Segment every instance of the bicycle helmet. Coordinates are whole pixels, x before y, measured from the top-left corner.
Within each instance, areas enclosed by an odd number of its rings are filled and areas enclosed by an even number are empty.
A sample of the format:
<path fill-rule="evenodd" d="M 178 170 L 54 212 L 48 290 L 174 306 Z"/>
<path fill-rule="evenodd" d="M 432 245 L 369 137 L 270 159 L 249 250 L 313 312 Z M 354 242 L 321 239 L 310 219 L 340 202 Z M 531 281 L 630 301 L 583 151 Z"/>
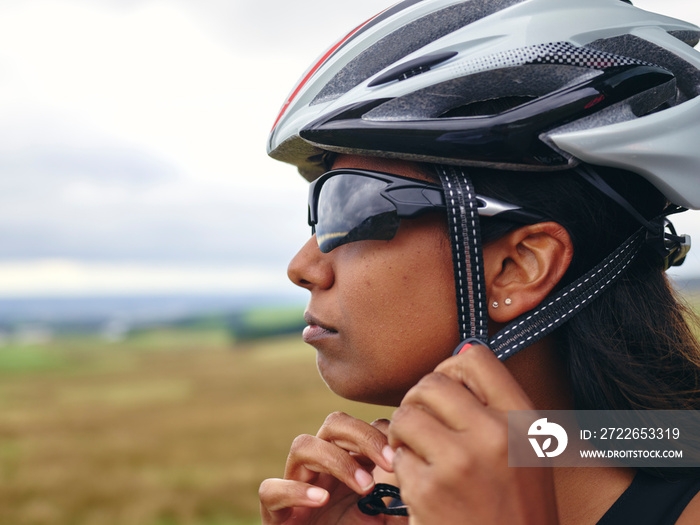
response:
<path fill-rule="evenodd" d="M 668 213 L 687 208 L 700 209 L 700 186 L 696 183 L 700 165 L 700 152 L 696 144 L 700 129 L 700 53 L 693 49 L 700 39 L 700 28 L 690 23 L 638 9 L 624 0 L 403 0 L 360 25 L 330 48 L 308 70 L 286 100 L 268 138 L 269 156 L 296 165 L 303 176 L 312 181 L 326 171 L 334 153 L 345 153 L 403 159 L 437 164 L 445 191 L 451 190 L 454 204 L 447 219 L 463 225 L 452 237 L 461 338 L 475 337 L 488 344 L 502 360 L 555 329 L 609 286 L 626 268 L 646 239 L 653 236 L 668 264 L 680 264 L 689 248 L 689 237 L 665 233 L 666 220 L 646 221 L 594 172 L 594 165 L 621 168 L 649 180 L 674 206 Z M 644 227 L 592 270 L 489 340 L 485 330 L 486 308 L 481 290 L 480 243 L 468 243 L 469 232 L 478 231 L 478 220 L 466 216 L 474 205 L 468 174 L 469 165 L 528 172 L 572 169 L 638 217 Z M 466 250 L 468 283 L 457 281 L 459 253 Z M 496 99 L 503 109 L 498 112 L 479 110 Z"/>
<path fill-rule="evenodd" d="M 505 166 L 537 170 L 575 165 L 578 161 L 620 167 L 644 176 L 674 203 L 691 208 L 700 208 L 700 195 L 691 178 L 700 165 L 694 141 L 700 131 L 700 54 L 691 48 L 700 40 L 700 29 L 692 24 L 641 10 L 621 0 L 462 0 L 405 0 L 365 22 L 333 46 L 307 72 L 286 101 L 269 138 L 268 151 L 273 158 L 297 165 L 306 179 L 313 180 L 323 172 L 323 151 L 357 153 L 459 165 Z M 459 117 L 466 107 L 494 98 L 509 99 L 514 106 L 497 115 Z"/>

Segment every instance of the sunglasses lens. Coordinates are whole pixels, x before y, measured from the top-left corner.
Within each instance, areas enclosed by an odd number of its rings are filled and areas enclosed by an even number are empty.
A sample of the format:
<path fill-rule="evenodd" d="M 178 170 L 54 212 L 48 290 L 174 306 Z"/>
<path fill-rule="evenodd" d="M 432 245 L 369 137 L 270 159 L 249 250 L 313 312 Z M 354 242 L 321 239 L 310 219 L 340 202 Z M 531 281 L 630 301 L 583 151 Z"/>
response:
<path fill-rule="evenodd" d="M 362 240 L 389 240 L 393 238 L 398 228 L 400 220 L 392 203 L 380 195 L 380 191 L 387 186 L 386 182 L 373 178 L 347 174 L 340 174 L 329 178 L 323 183 L 318 199 L 316 234 L 320 250 L 326 254 L 338 246 L 351 242 Z"/>

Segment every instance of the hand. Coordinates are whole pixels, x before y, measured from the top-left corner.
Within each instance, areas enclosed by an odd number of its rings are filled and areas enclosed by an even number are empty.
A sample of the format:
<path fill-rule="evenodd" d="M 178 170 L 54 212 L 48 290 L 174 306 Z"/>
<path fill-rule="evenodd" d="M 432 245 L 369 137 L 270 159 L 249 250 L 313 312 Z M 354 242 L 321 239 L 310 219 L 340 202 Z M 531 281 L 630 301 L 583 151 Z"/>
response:
<path fill-rule="evenodd" d="M 508 467 L 508 410 L 532 410 L 533 406 L 525 393 L 503 364 L 484 346 L 472 346 L 459 355 L 446 360 L 408 392 L 392 419 L 389 434 L 390 445 L 396 450 L 393 466 L 401 487 L 402 500 L 409 506 L 410 523 L 414 525 L 445 524 L 472 524 L 545 525 L 558 523 L 552 478 L 550 468 L 522 468 Z"/>
<path fill-rule="evenodd" d="M 406 518 L 364 515 L 357 506 L 359 499 L 370 492 L 375 484 L 372 473 L 376 466 L 386 471 L 392 471 L 391 461 L 383 456 L 383 451 L 389 452 L 387 437 L 388 421 L 382 420 L 369 424 L 342 413 L 334 413 L 328 417 L 316 436 L 304 435 L 297 437 L 292 445 L 286 466 L 284 479 L 266 479 L 261 485 L 259 493 L 260 497 L 262 521 L 264 525 L 281 524 L 365 524 L 406 523 Z"/>

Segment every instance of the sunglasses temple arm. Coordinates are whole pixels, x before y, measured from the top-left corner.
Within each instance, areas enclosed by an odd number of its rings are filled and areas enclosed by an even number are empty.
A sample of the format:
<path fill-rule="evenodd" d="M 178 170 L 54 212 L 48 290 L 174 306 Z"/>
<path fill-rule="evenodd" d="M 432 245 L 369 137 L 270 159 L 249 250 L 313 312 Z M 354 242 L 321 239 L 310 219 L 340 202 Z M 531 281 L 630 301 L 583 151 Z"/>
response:
<path fill-rule="evenodd" d="M 534 212 L 529 211 L 516 205 L 488 197 L 476 196 L 479 203 L 478 211 L 480 216 L 497 218 L 527 224 L 533 224 L 548 219 L 542 215 Z"/>

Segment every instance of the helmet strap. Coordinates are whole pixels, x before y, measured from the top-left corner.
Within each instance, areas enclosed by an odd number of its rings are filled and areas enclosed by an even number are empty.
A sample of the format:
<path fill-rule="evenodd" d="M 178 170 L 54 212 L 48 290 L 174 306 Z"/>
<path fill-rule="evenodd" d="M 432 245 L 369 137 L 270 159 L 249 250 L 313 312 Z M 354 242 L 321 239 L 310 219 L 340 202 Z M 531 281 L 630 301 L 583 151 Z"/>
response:
<path fill-rule="evenodd" d="M 486 293 L 477 198 L 472 182 L 466 171 L 453 166 L 435 165 L 443 187 L 447 211 L 448 230 L 451 242 L 460 337 L 461 340 L 474 338 L 486 343 L 488 339 Z"/>
<path fill-rule="evenodd" d="M 689 235 L 678 235 L 672 223 L 668 220 L 667 216 L 684 211 L 687 209 L 673 204 L 668 205 L 661 215 L 652 219 L 648 220 L 633 207 L 631 203 L 616 191 L 589 165 L 581 164 L 575 170 L 581 177 L 621 207 L 646 229 L 646 243 L 656 251 L 663 258 L 663 268 L 665 272 L 670 266 L 678 266 L 682 265 L 690 248 L 691 243 Z"/>
<path fill-rule="evenodd" d="M 643 226 L 592 269 L 551 296 L 537 307 L 515 319 L 490 339 L 488 335 L 488 314 L 478 210 L 478 203 L 472 181 L 463 168 L 437 164 L 436 168 L 443 186 L 447 210 L 448 228 L 451 240 L 460 337 L 462 341 L 473 339 L 490 348 L 500 360 L 504 360 L 549 334 L 567 321 L 614 283 L 638 254 L 645 241 L 647 228 Z"/>
<path fill-rule="evenodd" d="M 591 270 L 544 301 L 539 306 L 515 319 L 489 340 L 489 347 L 500 360 L 504 360 L 549 334 L 568 320 L 589 304 L 620 277 L 639 252 L 645 241 L 645 228 L 640 228 L 615 250 Z"/>

